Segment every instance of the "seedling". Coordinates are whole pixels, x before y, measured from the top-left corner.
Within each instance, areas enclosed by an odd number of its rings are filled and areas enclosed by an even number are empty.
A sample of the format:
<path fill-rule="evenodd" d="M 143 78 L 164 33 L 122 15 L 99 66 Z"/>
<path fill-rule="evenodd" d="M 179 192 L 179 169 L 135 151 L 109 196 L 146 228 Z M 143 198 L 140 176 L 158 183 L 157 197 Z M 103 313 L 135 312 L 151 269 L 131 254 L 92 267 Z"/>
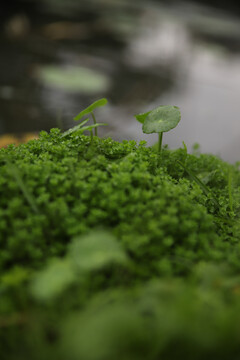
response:
<path fill-rule="evenodd" d="M 76 121 L 80 120 L 86 115 L 91 114 L 94 124 L 97 125 L 95 116 L 93 112 L 96 108 L 101 107 L 106 105 L 108 101 L 107 100 L 106 98 L 103 98 L 96 101 L 89 106 L 78 114 L 74 119 Z M 97 127 L 95 127 L 95 136 L 97 136 Z"/>
<path fill-rule="evenodd" d="M 158 153 L 161 154 L 163 132 L 167 132 L 177 126 L 181 118 L 181 114 L 179 108 L 176 106 L 172 106 L 168 105 L 166 106 L 160 106 L 150 111 L 135 116 L 138 121 L 143 124 L 142 129 L 144 133 L 149 134 L 154 133 L 158 133 Z"/>
<path fill-rule="evenodd" d="M 76 131 L 80 131 L 82 133 L 85 131 L 90 131 L 91 141 L 92 143 L 93 137 L 93 129 L 95 129 L 95 136 L 97 136 L 97 128 L 100 126 L 105 126 L 108 124 L 104 123 L 97 123 L 94 115 L 93 112 L 96 108 L 103 106 L 107 104 L 107 99 L 103 98 L 96 101 L 89 106 L 85 109 L 80 112 L 75 118 L 74 116 L 74 120 L 77 121 L 81 120 L 85 115 L 91 114 L 94 124 L 92 125 L 84 126 L 89 120 L 89 118 L 86 119 L 82 121 L 76 126 L 68 130 L 61 135 L 61 137 L 64 137 Z"/>
<path fill-rule="evenodd" d="M 104 123 L 97 123 L 90 125 L 86 126 L 82 126 L 85 125 L 89 120 L 89 118 L 88 118 L 82 122 L 78 125 L 72 128 L 71 128 L 62 134 L 61 137 L 65 137 L 72 133 L 76 131 L 80 131 L 78 132 L 82 133 L 86 131 L 90 131 L 91 135 L 91 140 L 92 138 L 92 130 L 95 129 L 100 126 L 105 126 L 108 124 Z"/>

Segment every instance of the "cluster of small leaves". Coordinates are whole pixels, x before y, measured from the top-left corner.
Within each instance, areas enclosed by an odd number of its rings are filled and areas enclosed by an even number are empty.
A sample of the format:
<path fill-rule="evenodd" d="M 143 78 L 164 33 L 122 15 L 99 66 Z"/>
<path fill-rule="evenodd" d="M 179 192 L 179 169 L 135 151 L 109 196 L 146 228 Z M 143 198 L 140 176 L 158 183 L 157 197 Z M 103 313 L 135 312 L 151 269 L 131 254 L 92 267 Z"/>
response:
<path fill-rule="evenodd" d="M 29 357 L 23 349 L 23 358 L 38 359 L 35 349 L 31 349 L 31 344 L 44 333 L 45 338 L 38 341 L 40 350 L 54 342 L 63 344 L 60 352 L 38 355 L 43 358 L 100 360 L 110 358 L 143 359 L 174 358 L 174 348 L 171 344 L 180 341 L 176 349 L 186 351 L 185 342 L 198 349 L 201 359 L 219 343 L 219 355 L 229 340 L 234 351 L 236 345 L 234 337 L 226 337 L 231 324 L 238 326 L 233 314 L 237 307 L 234 293 L 238 293 L 239 279 L 230 277 L 239 273 L 240 240 L 238 214 L 240 175 L 236 166 L 232 166 L 211 155 L 190 155 L 183 149 L 172 151 L 163 149 L 160 165 L 158 154 L 144 142 L 124 141 L 120 143 L 108 139 L 91 138 L 82 134 L 80 129 L 69 133 L 63 137 L 58 129 L 52 129 L 50 133 L 42 132 L 39 139 L 17 147 L 12 146 L 0 150 L 0 327 L 0 349 L 5 349 L 14 341 L 14 336 L 21 340 L 21 335 L 16 328 L 12 335 L 8 326 L 25 326 L 26 343 L 30 353 Z M 225 265 L 228 271 L 224 278 L 224 286 L 213 296 L 214 280 L 206 294 L 198 288 L 196 271 L 200 271 L 202 262 L 213 264 L 213 269 Z M 195 334 L 188 330 L 192 320 L 201 322 L 199 329 L 204 328 L 204 322 L 216 304 L 209 332 L 202 335 L 196 330 Z M 104 290 L 108 290 L 105 296 L 106 304 L 88 305 L 90 299 L 95 299 Z M 190 169 L 206 187 L 206 193 L 180 164 Z M 229 280 L 233 310 L 228 313 L 226 289 Z M 187 284 L 172 281 L 173 294 L 167 284 L 169 278 L 185 277 Z M 222 331 L 218 337 L 214 336 L 214 329 L 218 324 Z M 163 279 L 155 285 L 145 286 L 153 279 Z M 163 317 L 165 311 L 173 316 L 172 322 Z M 85 338 L 95 339 L 96 344 L 92 346 Z M 17 347 L 12 359 L 17 355 L 20 360 L 21 356 Z M 71 321 L 72 311 L 77 311 L 77 317 Z M 213 202 L 213 196 L 218 198 L 219 207 Z M 204 272 L 199 278 L 209 280 Z M 153 333 L 145 334 L 149 325 Z M 32 340 L 27 339 L 31 327 Z M 168 288 L 173 297 L 169 301 Z M 81 332 L 78 326 L 84 326 L 85 330 Z M 216 298 L 221 293 L 220 304 Z M 96 233 L 88 235 L 95 228 Z"/>
<path fill-rule="evenodd" d="M 161 168 L 154 167 L 157 155 L 143 145 L 137 147 L 135 142 L 117 143 L 110 139 L 102 140 L 95 137 L 93 144 L 89 143 L 89 137 L 82 136 L 75 132 L 64 140 L 59 135 L 58 130 L 54 130 L 49 134 L 42 133 L 39 141 L 33 141 L 17 148 L 10 148 L 1 152 L 1 183 L 0 192 L 1 220 L 0 229 L 2 237 L 0 266 L 3 270 L 14 264 L 22 265 L 27 263 L 34 268 L 41 266 L 44 260 L 50 256 L 58 256 L 65 253 L 67 245 L 73 237 L 86 233 L 93 228 L 100 226 L 111 230 L 124 245 L 126 250 L 137 264 L 148 259 L 148 265 L 138 270 L 136 265 L 136 271 L 147 277 L 154 271 L 161 275 L 162 256 L 169 257 L 169 270 L 175 274 L 182 271 L 180 265 L 176 265 L 173 259 L 183 258 L 191 261 L 212 256 L 212 249 L 216 250 L 219 246 L 213 219 L 202 206 L 191 201 L 195 192 L 204 198 L 198 187 L 186 180 L 177 182 Z M 19 185 L 9 165 L 10 160 L 26 189 L 25 193 Z M 30 195 L 37 211 L 31 206 L 26 196 L 26 191 Z"/>

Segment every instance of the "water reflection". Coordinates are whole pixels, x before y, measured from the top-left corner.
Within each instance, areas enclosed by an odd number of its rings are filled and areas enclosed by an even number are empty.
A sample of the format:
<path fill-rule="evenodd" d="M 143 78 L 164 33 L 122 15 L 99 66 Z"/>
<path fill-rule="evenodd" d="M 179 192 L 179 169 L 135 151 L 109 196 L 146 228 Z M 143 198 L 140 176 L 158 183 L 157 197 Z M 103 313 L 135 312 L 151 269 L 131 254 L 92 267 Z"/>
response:
<path fill-rule="evenodd" d="M 234 161 L 240 159 L 240 129 L 238 103 L 240 88 L 240 28 L 239 19 L 207 8 L 178 2 L 173 6 L 168 6 L 158 2 L 133 2 L 129 4 L 123 1 L 62 1 L 57 4 L 52 0 L 40 6 L 36 22 L 36 13 L 26 15 L 24 9 L 5 20 L 0 37 L 1 50 L 0 61 L 0 134 L 33 131 L 50 128 L 59 124 L 59 113 L 64 129 L 72 125 L 72 117 L 91 102 L 103 96 L 109 99 L 110 105 L 99 113 L 98 120 L 112 124 L 105 132 L 116 139 L 129 138 L 155 140 L 154 136 L 144 136 L 139 125 L 132 115 L 162 104 L 176 104 L 182 109 L 182 121 L 176 130 L 167 134 L 163 139 L 172 147 L 180 146 L 183 139 L 191 149 L 193 142 L 200 142 L 202 150 L 219 154 L 227 160 Z"/>

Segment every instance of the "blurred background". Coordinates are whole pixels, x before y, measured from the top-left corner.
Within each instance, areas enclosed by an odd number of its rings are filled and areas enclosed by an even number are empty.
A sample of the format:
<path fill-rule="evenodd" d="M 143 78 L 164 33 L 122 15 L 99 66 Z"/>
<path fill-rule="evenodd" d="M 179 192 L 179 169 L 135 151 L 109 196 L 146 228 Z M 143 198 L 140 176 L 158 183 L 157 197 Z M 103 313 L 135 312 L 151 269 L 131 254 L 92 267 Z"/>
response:
<path fill-rule="evenodd" d="M 133 115 L 161 105 L 178 105 L 182 113 L 182 120 L 177 128 L 164 135 L 163 142 L 174 148 L 181 146 L 184 140 L 190 151 L 193 144 L 197 142 L 201 145 L 201 151 L 214 153 L 231 162 L 240 161 L 240 6 L 238 1 L 205 0 L 188 1 L 132 0 L 13 0 L 2 2 L 0 16 L 0 128 L 1 144 L 27 140 L 40 130 L 48 130 L 53 127 L 60 127 L 64 130 L 76 124 L 71 119 L 92 102 L 104 96 L 110 101 L 107 106 L 96 111 L 96 120 L 109 123 L 108 127 L 100 130 L 102 135 L 111 136 L 117 140 L 126 139 L 147 140 L 150 144 L 157 140 L 155 135 L 144 135 Z"/>

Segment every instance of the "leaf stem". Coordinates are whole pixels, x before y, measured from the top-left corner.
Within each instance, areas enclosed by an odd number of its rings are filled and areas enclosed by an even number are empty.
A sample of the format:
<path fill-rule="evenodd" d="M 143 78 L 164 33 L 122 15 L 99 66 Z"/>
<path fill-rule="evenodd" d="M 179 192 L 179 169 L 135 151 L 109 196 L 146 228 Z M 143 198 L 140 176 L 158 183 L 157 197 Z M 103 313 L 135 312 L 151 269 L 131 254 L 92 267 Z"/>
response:
<path fill-rule="evenodd" d="M 159 139 L 158 140 L 158 154 L 160 155 L 162 147 L 162 142 L 163 132 L 160 132 L 158 135 Z"/>
<path fill-rule="evenodd" d="M 96 119 L 92 111 L 91 113 L 93 120 L 94 124 L 96 124 Z M 95 129 L 95 136 L 98 136 L 97 127 Z"/>

